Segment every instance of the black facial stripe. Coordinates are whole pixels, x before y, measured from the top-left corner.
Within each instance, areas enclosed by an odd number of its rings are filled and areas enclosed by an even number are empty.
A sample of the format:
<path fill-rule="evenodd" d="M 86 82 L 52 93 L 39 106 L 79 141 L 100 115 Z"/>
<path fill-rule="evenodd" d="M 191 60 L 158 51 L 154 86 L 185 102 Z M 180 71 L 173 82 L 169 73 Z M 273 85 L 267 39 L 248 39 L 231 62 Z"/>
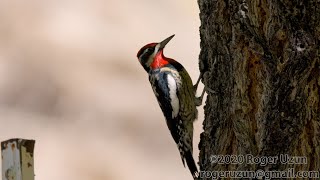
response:
<path fill-rule="evenodd" d="M 141 55 L 139 56 L 139 60 L 140 59 L 142 63 L 146 63 L 151 55 L 152 55 L 154 51 L 154 47 L 150 47 L 150 48 L 145 49 Z"/>

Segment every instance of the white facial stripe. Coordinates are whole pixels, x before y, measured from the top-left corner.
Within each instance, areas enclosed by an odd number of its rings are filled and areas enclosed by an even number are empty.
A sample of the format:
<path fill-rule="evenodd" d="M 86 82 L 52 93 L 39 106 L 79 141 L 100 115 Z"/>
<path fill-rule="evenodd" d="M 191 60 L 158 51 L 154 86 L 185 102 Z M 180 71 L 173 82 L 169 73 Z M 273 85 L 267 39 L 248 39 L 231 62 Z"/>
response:
<path fill-rule="evenodd" d="M 173 110 L 172 114 L 172 118 L 173 118 L 177 117 L 179 110 L 179 100 L 176 93 L 177 89 L 176 81 L 175 80 L 173 76 L 169 74 L 168 73 L 167 77 L 169 92 L 170 97 L 171 101 L 171 105 Z"/>
<path fill-rule="evenodd" d="M 143 61 L 142 58 L 147 52 L 148 49 L 145 49 L 141 55 L 139 56 L 140 62 L 142 62 L 146 64 L 148 66 L 150 66 L 153 60 L 153 56 L 154 58 L 153 54 L 151 54 L 146 62 Z"/>
<path fill-rule="evenodd" d="M 146 52 L 146 50 L 143 51 L 143 52 L 139 57 L 140 60 Z"/>
<path fill-rule="evenodd" d="M 158 51 L 160 47 L 160 44 L 157 44 L 155 47 L 154 51 L 150 56 L 147 62 L 146 61 L 147 66 L 150 66 L 152 63 L 154 59 L 154 58 Z"/>
<path fill-rule="evenodd" d="M 160 43 L 158 43 L 155 47 L 154 54 L 153 52 L 154 56 L 158 51 L 160 47 Z"/>
<path fill-rule="evenodd" d="M 149 58 L 147 62 L 146 63 L 147 66 L 150 66 L 152 64 L 154 57 L 153 53 Z"/>

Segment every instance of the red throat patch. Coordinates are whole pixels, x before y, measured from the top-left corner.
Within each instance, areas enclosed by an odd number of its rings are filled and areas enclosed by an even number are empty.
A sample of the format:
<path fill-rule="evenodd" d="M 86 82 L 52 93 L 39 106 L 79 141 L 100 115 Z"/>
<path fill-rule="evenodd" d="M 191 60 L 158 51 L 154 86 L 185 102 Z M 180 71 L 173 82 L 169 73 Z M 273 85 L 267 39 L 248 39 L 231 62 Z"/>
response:
<path fill-rule="evenodd" d="M 168 64 L 169 64 L 168 60 L 167 59 L 163 54 L 163 49 L 159 51 L 155 56 L 153 61 L 151 65 L 150 64 L 151 69 L 155 69 L 163 67 Z"/>

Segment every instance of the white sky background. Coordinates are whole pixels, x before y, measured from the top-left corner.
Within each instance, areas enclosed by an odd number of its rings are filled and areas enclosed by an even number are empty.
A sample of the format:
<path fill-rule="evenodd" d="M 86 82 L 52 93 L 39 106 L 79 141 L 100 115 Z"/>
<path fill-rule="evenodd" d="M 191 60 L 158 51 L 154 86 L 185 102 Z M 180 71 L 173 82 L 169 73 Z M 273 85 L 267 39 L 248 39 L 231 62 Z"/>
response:
<path fill-rule="evenodd" d="M 165 121 L 149 83 L 146 73 L 137 60 L 136 54 L 141 47 L 147 43 L 160 41 L 173 34 L 177 34 L 165 48 L 165 55 L 180 61 L 189 72 L 194 82 L 199 77 L 198 58 L 200 49 L 199 26 L 200 26 L 199 13 L 197 2 L 192 0 L 164 0 L 160 1 L 140 0 L 127 0 L 55 1 L 31 0 L 27 1 L 9 0 L 0 0 L 0 141 L 18 137 L 36 139 L 35 152 L 35 172 L 37 180 L 101 180 L 141 180 L 146 179 L 163 180 L 192 179 L 188 169 L 183 167 L 177 148 L 166 126 Z M 203 107 L 199 107 L 199 119 L 196 124 L 194 153 L 197 162 L 199 136 L 203 117 Z M 198 93 L 202 91 L 202 85 Z"/>

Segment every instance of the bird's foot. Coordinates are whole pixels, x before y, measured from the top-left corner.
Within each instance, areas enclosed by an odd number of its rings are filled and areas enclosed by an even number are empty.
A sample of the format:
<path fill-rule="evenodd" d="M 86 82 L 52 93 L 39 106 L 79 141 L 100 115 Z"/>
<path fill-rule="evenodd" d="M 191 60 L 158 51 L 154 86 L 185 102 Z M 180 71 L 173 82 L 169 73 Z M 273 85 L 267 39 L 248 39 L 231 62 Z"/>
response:
<path fill-rule="evenodd" d="M 207 91 L 207 95 L 209 93 L 213 94 L 217 94 L 217 92 L 208 87 L 205 86 L 202 92 L 201 96 L 197 97 L 194 98 L 196 98 L 195 101 L 196 106 L 201 106 L 202 104 L 203 99 L 205 91 L 206 93 Z"/>

